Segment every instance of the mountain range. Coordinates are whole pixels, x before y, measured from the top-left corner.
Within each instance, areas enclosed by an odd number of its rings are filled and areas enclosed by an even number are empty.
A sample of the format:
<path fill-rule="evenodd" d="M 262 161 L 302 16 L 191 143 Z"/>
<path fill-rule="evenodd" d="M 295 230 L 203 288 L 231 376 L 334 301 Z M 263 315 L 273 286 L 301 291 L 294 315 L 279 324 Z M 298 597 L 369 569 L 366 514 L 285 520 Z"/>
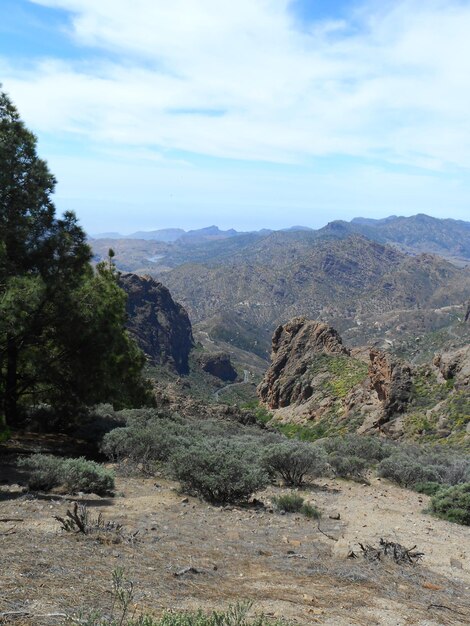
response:
<path fill-rule="evenodd" d="M 215 227 L 187 233 L 171 243 L 147 239 L 99 239 L 91 241 L 96 260 L 106 257 L 109 247 L 114 248 L 117 269 L 155 276 L 189 312 L 196 339 L 224 350 L 232 348 L 266 359 L 269 355 L 272 332 L 277 325 L 299 315 L 333 324 L 350 345 L 378 342 L 408 357 L 419 358 L 420 353 L 431 350 L 438 332 L 443 343 L 463 340 L 459 319 L 465 316 L 464 306 L 470 299 L 470 233 L 470 222 L 416 215 L 412 217 L 391 217 L 379 220 L 356 218 L 350 222 L 332 221 L 319 231 L 297 227 L 283 231 L 244 233 L 221 231 Z"/>
<path fill-rule="evenodd" d="M 175 244 L 164 250 L 166 263 L 169 267 L 192 260 L 201 260 L 201 252 L 196 249 L 202 245 L 205 251 L 204 260 L 216 257 L 223 251 L 228 240 L 232 239 L 231 248 L 243 250 L 246 245 L 277 232 L 298 233 L 307 233 L 314 239 L 342 239 L 353 234 L 361 235 L 377 242 L 396 246 L 403 251 L 411 253 L 430 252 L 458 263 L 470 263 L 470 222 L 451 219 L 440 219 L 421 214 L 409 217 L 391 216 L 383 219 L 355 218 L 349 222 L 340 220 L 336 220 L 317 230 L 304 226 L 295 226 L 277 231 L 265 228 L 257 231 L 239 232 L 234 229 L 222 230 L 215 226 L 188 231 L 178 228 L 164 229 L 146 232 L 142 231 L 127 235 L 111 232 L 94 235 L 91 239 L 95 248 L 100 250 L 103 240 L 151 242 L 165 244 Z M 180 249 L 187 250 L 185 255 Z"/>

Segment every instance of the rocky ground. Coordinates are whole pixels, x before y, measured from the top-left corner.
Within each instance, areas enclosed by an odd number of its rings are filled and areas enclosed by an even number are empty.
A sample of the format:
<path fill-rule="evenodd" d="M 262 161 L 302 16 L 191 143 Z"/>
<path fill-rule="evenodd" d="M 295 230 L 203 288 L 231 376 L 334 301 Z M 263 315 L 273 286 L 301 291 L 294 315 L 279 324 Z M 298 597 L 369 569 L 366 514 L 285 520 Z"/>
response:
<path fill-rule="evenodd" d="M 287 490 L 276 486 L 256 495 L 259 502 L 247 507 L 214 507 L 178 492 L 176 484 L 163 478 L 118 477 L 115 498 L 75 497 L 89 506 L 91 513 L 125 525 L 125 537 L 138 531 L 137 541 L 115 543 L 105 538 L 64 533 L 53 516 L 65 514 L 74 498 L 66 495 L 28 494 L 21 485 L 25 478 L 13 466 L 13 456 L 4 458 L 1 466 L 0 509 L 0 624 L 40 626 L 62 624 L 64 614 L 91 606 L 109 612 L 111 604 L 111 572 L 120 565 L 135 583 L 135 603 L 138 611 L 161 613 L 163 609 L 221 608 L 240 599 L 253 599 L 255 611 L 286 618 L 296 624 L 363 625 L 433 625 L 470 623 L 470 558 L 469 529 L 426 515 L 427 497 L 397 488 L 386 481 L 371 478 L 370 485 L 329 479 L 307 487 L 301 494 L 323 512 L 320 524 L 299 514 L 281 514 L 272 510 L 271 497 Z M 359 543 L 378 545 L 381 536 L 425 553 L 420 564 L 399 566 L 389 559 L 368 562 L 360 555 Z M 351 549 L 359 555 L 355 560 L 346 556 Z"/>

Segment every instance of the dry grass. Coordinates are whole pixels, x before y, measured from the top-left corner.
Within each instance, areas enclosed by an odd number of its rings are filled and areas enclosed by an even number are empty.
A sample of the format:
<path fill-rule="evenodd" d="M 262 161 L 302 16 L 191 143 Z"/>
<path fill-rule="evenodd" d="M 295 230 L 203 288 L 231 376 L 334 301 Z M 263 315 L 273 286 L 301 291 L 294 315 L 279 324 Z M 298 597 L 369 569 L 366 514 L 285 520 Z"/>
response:
<path fill-rule="evenodd" d="M 0 523 L 0 615 L 0 624 L 39 626 L 62 624 L 63 618 L 53 615 L 93 607 L 110 611 L 111 572 L 118 566 L 125 567 L 127 574 L 135 582 L 137 610 L 159 614 L 165 609 L 222 608 L 238 600 L 249 599 L 254 601 L 255 610 L 271 616 L 287 618 L 299 624 L 363 625 L 466 624 L 470 622 L 469 571 L 464 569 L 449 577 L 447 568 L 439 569 L 437 560 L 415 566 L 397 566 L 392 563 L 369 563 L 361 559 L 348 560 L 338 547 L 342 544 L 329 539 L 317 530 L 317 522 L 298 514 L 281 515 L 266 508 L 216 508 L 191 498 L 186 502 L 170 481 L 124 477 L 117 479 L 117 495 L 114 499 L 82 498 L 94 514 L 124 525 L 129 532 L 139 531 L 140 541 L 133 545 L 126 543 L 108 545 L 88 537 L 62 532 L 53 515 L 64 515 L 72 500 L 62 496 L 30 496 L 12 483 L 23 478 L 6 461 L 0 468 L 5 482 L 0 491 L 0 518 L 18 518 L 24 521 Z M 374 499 L 384 486 L 365 488 L 355 484 L 329 481 L 334 489 L 302 492 L 306 500 L 315 501 L 325 513 L 321 528 L 331 536 L 344 537 L 358 520 L 347 510 L 357 490 L 356 506 L 362 511 L 366 505 L 357 500 L 361 496 Z M 445 522 L 431 520 L 450 534 L 455 530 L 457 542 L 461 528 Z M 269 505 L 272 496 L 281 493 L 282 489 L 272 488 L 258 497 Z M 373 542 L 376 538 L 370 524 L 362 529 L 362 540 Z M 342 509 L 341 521 L 328 520 L 328 510 Z M 396 520 L 383 508 L 382 533 L 388 514 L 392 525 Z M 174 574 L 189 566 L 199 573 Z M 429 544 L 417 546 L 429 553 Z"/>

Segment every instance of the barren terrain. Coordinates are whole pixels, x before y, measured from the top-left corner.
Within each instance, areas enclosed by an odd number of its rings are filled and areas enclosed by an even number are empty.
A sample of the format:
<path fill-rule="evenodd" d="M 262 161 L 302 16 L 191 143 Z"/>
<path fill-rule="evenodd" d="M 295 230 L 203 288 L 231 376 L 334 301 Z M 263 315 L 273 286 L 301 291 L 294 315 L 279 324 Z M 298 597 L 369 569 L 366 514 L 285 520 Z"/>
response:
<path fill-rule="evenodd" d="M 288 490 L 276 486 L 255 495 L 259 501 L 250 506 L 218 508 L 178 493 L 176 484 L 163 478 L 117 477 L 115 498 L 28 494 L 20 485 L 24 478 L 13 466 L 13 457 L 4 457 L 1 470 L 0 505 L 0 624 L 23 625 L 62 624 L 64 614 L 92 607 L 111 610 L 110 582 L 113 569 L 121 565 L 136 584 L 136 610 L 160 614 L 164 609 L 221 608 L 242 599 L 254 600 L 254 611 L 285 618 L 298 624 L 365 625 L 433 625 L 470 623 L 470 552 L 469 529 L 424 514 L 428 498 L 371 477 L 371 485 L 328 479 L 302 490 L 303 497 L 323 511 L 320 524 L 299 514 L 281 514 L 271 509 L 271 496 Z M 101 511 L 105 519 L 121 522 L 130 533 L 139 532 L 137 542 L 113 544 L 63 532 L 53 515 L 64 515 L 74 499 L 87 503 L 95 515 Z M 416 545 L 425 558 L 417 565 L 398 565 L 388 559 L 368 563 L 360 554 L 358 543 L 378 545 L 381 536 L 409 547 Z M 351 549 L 360 555 L 355 559 L 346 557 Z"/>

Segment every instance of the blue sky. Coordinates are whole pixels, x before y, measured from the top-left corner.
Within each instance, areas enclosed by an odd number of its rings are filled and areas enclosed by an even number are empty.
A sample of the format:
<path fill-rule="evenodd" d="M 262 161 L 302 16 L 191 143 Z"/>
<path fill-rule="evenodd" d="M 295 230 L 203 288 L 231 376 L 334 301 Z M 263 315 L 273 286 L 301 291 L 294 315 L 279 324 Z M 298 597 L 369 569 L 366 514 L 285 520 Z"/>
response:
<path fill-rule="evenodd" d="M 470 0 L 247 0 L 27 0 L 1 0 L 0 5 L 0 81 L 16 103 L 26 123 L 38 135 L 39 151 L 59 180 L 55 199 L 58 210 L 74 209 L 88 232 L 148 230 L 172 226 L 195 228 L 211 224 L 240 229 L 279 228 L 298 223 L 318 227 L 333 219 L 423 212 L 437 216 L 470 220 L 470 41 Z"/>

